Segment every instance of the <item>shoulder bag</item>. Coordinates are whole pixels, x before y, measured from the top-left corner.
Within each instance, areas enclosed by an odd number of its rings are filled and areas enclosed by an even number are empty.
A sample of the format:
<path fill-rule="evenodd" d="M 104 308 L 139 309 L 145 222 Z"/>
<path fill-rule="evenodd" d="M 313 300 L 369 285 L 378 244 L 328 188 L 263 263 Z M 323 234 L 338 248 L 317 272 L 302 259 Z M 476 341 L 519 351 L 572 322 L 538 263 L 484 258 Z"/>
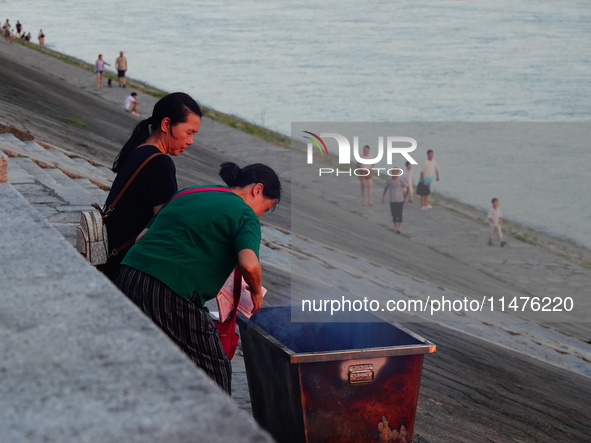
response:
<path fill-rule="evenodd" d="M 234 306 L 231 315 L 226 321 L 222 322 L 214 320 L 214 324 L 218 330 L 221 343 L 224 350 L 229 359 L 231 360 L 235 353 L 238 343 L 240 337 L 238 333 L 236 333 L 236 319 L 240 297 L 240 290 L 242 281 L 242 277 L 239 266 L 237 266 L 234 271 Z"/>
<path fill-rule="evenodd" d="M 91 204 L 94 209 L 87 211 L 82 211 L 81 215 L 80 224 L 77 228 L 76 243 L 76 248 L 89 263 L 96 266 L 106 263 L 109 257 L 116 255 L 134 242 L 135 238 L 130 239 L 124 244 L 116 248 L 109 250 L 107 231 L 105 224 L 105 220 L 114 209 L 120 199 L 136 177 L 146 164 L 154 157 L 163 154 L 159 153 L 155 153 L 143 161 L 126 183 L 112 203 L 106 208 L 102 208 L 96 203 Z"/>

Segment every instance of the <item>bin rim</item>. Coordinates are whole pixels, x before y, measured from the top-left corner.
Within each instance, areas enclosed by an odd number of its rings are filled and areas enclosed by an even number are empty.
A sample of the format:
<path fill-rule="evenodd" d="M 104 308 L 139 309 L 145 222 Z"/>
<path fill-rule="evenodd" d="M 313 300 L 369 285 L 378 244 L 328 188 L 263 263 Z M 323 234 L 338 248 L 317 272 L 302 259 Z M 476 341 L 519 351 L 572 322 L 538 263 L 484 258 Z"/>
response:
<path fill-rule="evenodd" d="M 290 363 L 310 363 L 343 360 L 360 360 L 376 358 L 428 354 L 436 352 L 436 345 L 430 341 L 396 323 L 389 322 L 384 319 L 384 322 L 394 326 L 422 343 L 418 344 L 401 345 L 394 347 L 377 347 L 357 349 L 344 349 L 328 351 L 310 352 L 305 352 L 297 353 L 270 334 L 258 325 L 248 319 L 240 313 L 237 314 L 239 326 L 247 328 L 261 337 L 263 337 L 275 347 L 289 357 Z"/>

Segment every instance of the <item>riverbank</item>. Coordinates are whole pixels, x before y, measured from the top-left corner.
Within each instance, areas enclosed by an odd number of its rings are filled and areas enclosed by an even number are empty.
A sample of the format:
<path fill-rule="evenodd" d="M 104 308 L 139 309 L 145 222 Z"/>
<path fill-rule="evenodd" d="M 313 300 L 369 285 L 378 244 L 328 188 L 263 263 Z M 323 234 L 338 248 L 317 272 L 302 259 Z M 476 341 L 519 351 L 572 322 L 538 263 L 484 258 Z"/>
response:
<path fill-rule="evenodd" d="M 357 179 L 328 184 L 312 180 L 304 187 L 295 190 L 290 187 L 291 152 L 206 118 L 193 146 L 181 157 L 175 159 L 180 186 L 217 181 L 217 165 L 226 160 L 242 162 L 263 161 L 277 169 L 285 181 L 286 196 L 275 212 L 265 218 L 265 245 L 261 253 L 268 290 L 267 304 L 283 304 L 291 298 L 290 284 L 299 277 L 291 272 L 284 257 L 290 256 L 314 288 L 323 288 L 329 271 L 339 286 L 349 293 L 372 294 L 385 286 L 398 297 L 422 297 L 433 294 L 494 297 L 578 295 L 585 294 L 591 284 L 588 269 L 577 263 L 577 251 L 564 244 L 566 258 L 556 255 L 554 245 L 546 250 L 539 246 L 541 236 L 532 232 L 530 242 L 511 240 L 508 248 L 490 248 L 485 245 L 486 227 L 479 212 L 435 195 L 434 209 L 423 214 L 414 203 L 406 206 L 404 235 L 393 236 L 388 212 L 383 206 L 361 207 Z M 458 322 L 454 317 L 416 323 L 412 328 L 437 344 L 439 353 L 426 358 L 416 432 L 435 441 L 538 441 L 545 438 L 561 441 L 584 441 L 591 433 L 588 414 L 581 405 L 591 389 L 588 377 L 579 376 L 589 370 L 589 323 L 565 320 L 555 325 L 507 315 L 508 325 L 468 316 L 471 322 Z M 94 74 L 17 45 L 0 45 L 3 70 L 0 74 L 0 121 L 32 134 L 36 139 L 82 154 L 109 165 L 137 120 L 122 109 L 123 98 L 131 91 L 108 87 L 97 91 Z M 293 213 L 291 206 L 294 192 L 306 200 L 303 209 Z M 150 109 L 156 98 L 145 94 L 140 112 Z M 290 234 L 293 218 L 304 228 Z M 580 314 L 589 313 L 589 305 L 576 306 Z M 550 422 L 553 430 L 538 426 Z"/>
<path fill-rule="evenodd" d="M 507 235 L 519 241 L 538 246 L 591 270 L 591 251 L 567 241 L 564 241 L 506 219 L 504 228 Z M 217 122 L 281 147 L 300 148 L 294 146 L 297 142 L 284 135 L 211 108 L 204 106 L 202 108 L 205 116 Z M 32 43 L 28 43 L 21 40 L 15 40 L 16 43 L 63 63 L 52 64 L 53 74 L 64 78 L 68 78 L 68 65 L 93 73 L 92 65 L 74 57 Z M 129 79 L 128 87 L 143 95 L 143 110 L 150 109 L 153 104 L 167 92 L 140 81 Z M 475 207 L 438 195 L 440 205 L 449 210 L 457 212 L 477 221 L 486 222 L 483 212 Z M 107 94 L 103 92 L 103 97 L 117 105 L 121 104 L 121 91 L 117 94 Z M 21 60 L 26 64 L 35 64 L 33 53 L 28 53 L 32 58 L 23 57 L 21 52 Z M 105 72 L 105 84 L 109 78 L 116 84 L 116 74 L 111 72 Z M 32 137 L 24 132 L 18 136 L 26 139 Z M 8 128 L 4 129 L 0 128 L 0 131 L 8 131 Z M 90 91 L 93 85 L 89 83 Z M 85 124 L 80 121 L 76 124 Z"/>

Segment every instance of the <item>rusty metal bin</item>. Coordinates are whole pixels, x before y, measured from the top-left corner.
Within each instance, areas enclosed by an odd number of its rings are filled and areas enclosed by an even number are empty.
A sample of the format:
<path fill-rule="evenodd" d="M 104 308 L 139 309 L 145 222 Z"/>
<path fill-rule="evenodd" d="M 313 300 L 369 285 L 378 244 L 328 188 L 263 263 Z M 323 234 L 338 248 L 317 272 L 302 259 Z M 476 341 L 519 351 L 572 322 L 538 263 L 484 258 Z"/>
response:
<path fill-rule="evenodd" d="M 436 352 L 434 344 L 401 327 L 384 322 L 296 323 L 291 321 L 289 306 L 263 308 L 249 319 L 239 315 L 238 319 L 254 419 L 279 442 L 365 442 L 378 441 L 411 442 L 414 426 L 424 354 Z"/>

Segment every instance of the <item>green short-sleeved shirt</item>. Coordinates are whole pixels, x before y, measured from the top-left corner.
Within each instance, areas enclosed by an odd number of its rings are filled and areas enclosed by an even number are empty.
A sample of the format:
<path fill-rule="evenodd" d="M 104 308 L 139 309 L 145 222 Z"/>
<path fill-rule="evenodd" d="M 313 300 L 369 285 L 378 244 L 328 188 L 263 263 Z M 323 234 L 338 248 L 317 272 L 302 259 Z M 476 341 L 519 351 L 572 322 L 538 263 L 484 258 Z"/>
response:
<path fill-rule="evenodd" d="M 258 257 L 261 238 L 260 222 L 256 214 L 244 201 L 241 197 L 232 192 L 210 191 L 202 191 L 183 195 L 166 204 L 151 221 L 145 234 L 140 241 L 131 248 L 122 263 L 148 274 L 160 280 L 183 298 L 187 298 L 194 290 L 198 293 L 202 304 L 215 297 L 229 275 L 236 265 L 238 252 L 244 249 L 252 249 Z"/>

